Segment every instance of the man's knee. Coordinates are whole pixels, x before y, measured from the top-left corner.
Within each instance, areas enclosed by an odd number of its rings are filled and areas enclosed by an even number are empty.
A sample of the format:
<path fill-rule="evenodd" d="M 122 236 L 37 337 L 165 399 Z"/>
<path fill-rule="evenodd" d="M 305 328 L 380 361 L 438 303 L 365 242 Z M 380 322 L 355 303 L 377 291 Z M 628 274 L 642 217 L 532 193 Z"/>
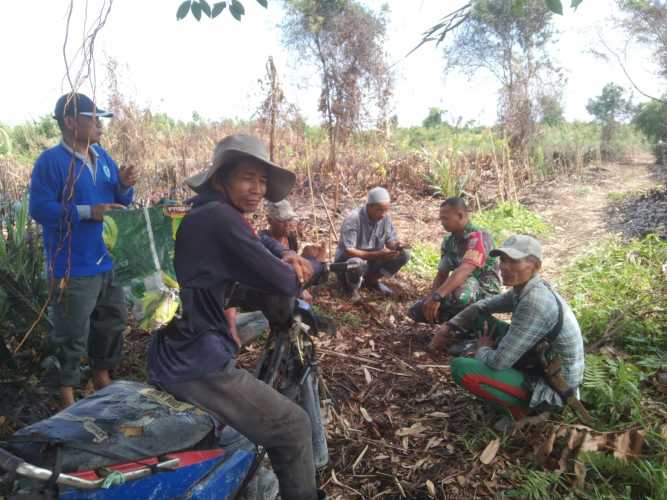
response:
<path fill-rule="evenodd" d="M 456 357 L 451 361 L 450 366 L 451 373 L 454 380 L 458 385 L 463 385 L 462 383 L 464 376 L 470 373 L 479 362 L 473 358 L 463 357 Z"/>
<path fill-rule="evenodd" d="M 368 267 L 368 262 L 361 258 L 357 257 L 353 257 L 346 260 L 348 268 L 345 272 L 338 275 L 344 285 L 344 286 L 353 288 L 359 285 L 361 277 L 366 274 Z"/>
<path fill-rule="evenodd" d="M 382 262 L 379 262 L 379 273 L 385 276 L 391 276 L 395 274 L 409 261 L 410 257 L 410 252 L 404 249 L 400 251 L 398 256 L 391 260 Z"/>
<path fill-rule="evenodd" d="M 397 256 L 397 261 L 400 263 L 401 267 L 409 262 L 409 261 L 411 257 L 411 251 L 408 249 L 402 249 L 400 252 L 398 258 Z"/>
<path fill-rule="evenodd" d="M 393 270 L 397 271 L 405 265 L 410 259 L 411 255 L 410 251 L 406 249 L 399 250 L 398 256 L 391 260 L 386 263 L 385 266 Z"/>
<path fill-rule="evenodd" d="M 306 445 L 311 447 L 312 437 L 312 425 L 309 417 L 305 410 L 295 403 L 290 408 L 290 410 L 284 422 L 283 432 L 287 442 L 291 441 L 296 449 Z"/>

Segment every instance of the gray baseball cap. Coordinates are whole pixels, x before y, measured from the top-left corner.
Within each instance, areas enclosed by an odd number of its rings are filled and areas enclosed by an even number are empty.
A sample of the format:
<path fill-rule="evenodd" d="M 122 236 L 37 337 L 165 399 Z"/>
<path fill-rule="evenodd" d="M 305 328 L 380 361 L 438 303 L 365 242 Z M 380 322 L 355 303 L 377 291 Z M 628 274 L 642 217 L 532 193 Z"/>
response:
<path fill-rule="evenodd" d="M 500 247 L 495 249 L 490 252 L 490 255 L 495 257 L 504 254 L 513 259 L 521 259 L 529 256 L 533 256 L 542 261 L 541 244 L 534 238 L 527 235 L 513 235 L 503 243 Z"/>
<path fill-rule="evenodd" d="M 267 216 L 271 219 L 279 221 L 284 222 L 295 219 L 296 218 L 296 214 L 288 200 L 284 199 L 276 203 L 272 202 L 266 202 Z"/>
<path fill-rule="evenodd" d="M 286 197 L 294 185 L 296 178 L 295 174 L 277 165 L 269 160 L 269 154 L 265 143 L 257 137 L 245 134 L 235 134 L 226 137 L 217 143 L 210 165 L 200 172 L 186 179 L 185 183 L 196 192 L 201 192 L 205 190 L 209 181 L 221 166 L 231 160 L 247 158 L 255 160 L 267 167 L 268 171 L 268 184 L 265 198 L 273 202 L 278 202 Z"/>

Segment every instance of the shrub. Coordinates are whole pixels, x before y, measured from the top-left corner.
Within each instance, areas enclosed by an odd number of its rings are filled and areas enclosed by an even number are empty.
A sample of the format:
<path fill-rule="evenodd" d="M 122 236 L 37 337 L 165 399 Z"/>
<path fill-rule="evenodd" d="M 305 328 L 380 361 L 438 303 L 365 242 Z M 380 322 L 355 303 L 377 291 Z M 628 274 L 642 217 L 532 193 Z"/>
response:
<path fill-rule="evenodd" d="M 614 240 L 602 244 L 577 261 L 566 273 L 561 288 L 568 297 L 588 342 L 593 342 L 613 329 L 615 342 L 626 349 L 629 353 L 642 356 L 658 353 L 667 349 L 667 287 L 662 266 L 667 262 L 667 243 L 656 236 L 649 236 L 641 240 L 633 240 L 626 243 Z"/>
<path fill-rule="evenodd" d="M 405 268 L 407 272 L 414 274 L 424 279 L 433 279 L 437 271 L 437 267 L 440 257 L 440 248 L 431 242 L 416 242 L 412 247 L 411 258 Z"/>
<path fill-rule="evenodd" d="M 517 203 L 511 202 L 501 202 L 495 208 L 475 213 L 472 217 L 473 222 L 477 225 L 491 233 L 497 244 L 501 243 L 506 239 L 513 234 L 528 234 L 536 237 L 548 234 L 552 228 L 537 214 Z"/>

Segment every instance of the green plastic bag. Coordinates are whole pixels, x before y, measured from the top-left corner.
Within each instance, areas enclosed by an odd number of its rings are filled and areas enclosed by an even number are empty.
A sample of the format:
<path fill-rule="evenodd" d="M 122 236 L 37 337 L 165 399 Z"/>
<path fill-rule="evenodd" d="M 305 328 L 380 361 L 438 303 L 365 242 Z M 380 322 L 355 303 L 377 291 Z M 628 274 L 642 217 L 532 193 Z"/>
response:
<path fill-rule="evenodd" d="M 124 290 L 131 307 L 132 313 L 140 328 L 151 331 L 169 322 L 177 312 L 179 307 L 178 289 L 173 264 L 175 235 L 182 219 L 190 208 L 182 206 L 158 206 L 147 208 L 113 211 L 105 215 L 103 237 L 113 259 L 115 274 Z"/>

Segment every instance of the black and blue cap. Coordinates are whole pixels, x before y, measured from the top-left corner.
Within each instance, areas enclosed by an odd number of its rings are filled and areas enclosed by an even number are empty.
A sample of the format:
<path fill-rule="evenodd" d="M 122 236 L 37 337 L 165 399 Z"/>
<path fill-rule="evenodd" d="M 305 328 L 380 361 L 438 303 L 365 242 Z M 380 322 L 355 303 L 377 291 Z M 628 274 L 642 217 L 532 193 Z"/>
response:
<path fill-rule="evenodd" d="M 59 98 L 56 104 L 54 114 L 54 118 L 58 119 L 67 116 L 78 116 L 76 115 L 103 117 L 112 117 L 114 113 L 98 108 L 95 104 L 88 96 L 78 93 L 67 93 Z"/>

